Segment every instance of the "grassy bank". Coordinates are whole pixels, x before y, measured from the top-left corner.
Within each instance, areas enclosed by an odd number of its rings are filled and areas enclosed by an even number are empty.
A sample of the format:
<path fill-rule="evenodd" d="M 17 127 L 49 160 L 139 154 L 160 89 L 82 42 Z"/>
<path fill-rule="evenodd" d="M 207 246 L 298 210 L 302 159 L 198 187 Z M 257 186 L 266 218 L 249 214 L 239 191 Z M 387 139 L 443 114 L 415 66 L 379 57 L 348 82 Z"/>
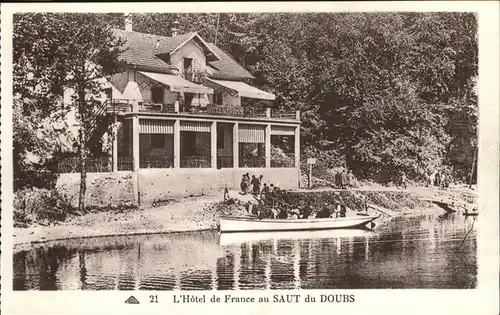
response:
<path fill-rule="evenodd" d="M 222 195 L 193 197 L 174 200 L 152 207 L 129 207 L 109 206 L 105 208 L 96 208 L 84 213 L 77 213 L 73 211 L 65 215 L 64 220 L 41 224 L 34 221 L 30 223 L 17 224 L 14 230 L 14 243 L 19 245 L 71 238 L 122 235 L 163 233 L 202 230 L 217 229 L 220 217 L 228 215 L 241 215 L 247 213 L 246 206 L 249 202 L 256 201 L 250 196 L 241 196 L 237 191 L 230 191 L 231 203 L 222 202 Z M 410 191 L 378 190 L 341 190 L 328 189 L 324 190 L 300 191 L 288 193 L 288 202 L 294 204 L 303 199 L 315 209 L 319 209 L 326 203 L 342 202 L 352 211 L 365 210 L 365 201 L 369 206 L 368 212 L 374 214 L 380 214 L 386 217 L 411 213 L 417 213 L 433 211 L 437 213 L 442 211 L 433 207 L 430 203 L 420 200 L 416 194 Z"/>

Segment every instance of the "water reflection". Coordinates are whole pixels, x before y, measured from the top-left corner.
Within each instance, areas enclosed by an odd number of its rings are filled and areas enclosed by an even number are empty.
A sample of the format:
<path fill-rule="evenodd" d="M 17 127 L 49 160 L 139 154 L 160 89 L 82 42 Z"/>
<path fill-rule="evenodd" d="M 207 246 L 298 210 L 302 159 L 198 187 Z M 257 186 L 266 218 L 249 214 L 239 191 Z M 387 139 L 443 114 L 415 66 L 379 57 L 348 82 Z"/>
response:
<path fill-rule="evenodd" d="M 72 240 L 51 243 L 14 254 L 14 290 L 217 290 L 240 289 L 321 289 L 344 288 L 475 288 L 477 271 L 475 230 L 471 232 L 461 246 L 460 251 L 455 251 L 472 225 L 472 220 L 457 214 L 445 216 L 423 216 L 392 218 L 378 225 L 374 231 L 356 230 L 339 230 L 308 232 L 255 233 L 234 233 L 221 235 L 216 231 L 147 236 L 118 237 Z"/>

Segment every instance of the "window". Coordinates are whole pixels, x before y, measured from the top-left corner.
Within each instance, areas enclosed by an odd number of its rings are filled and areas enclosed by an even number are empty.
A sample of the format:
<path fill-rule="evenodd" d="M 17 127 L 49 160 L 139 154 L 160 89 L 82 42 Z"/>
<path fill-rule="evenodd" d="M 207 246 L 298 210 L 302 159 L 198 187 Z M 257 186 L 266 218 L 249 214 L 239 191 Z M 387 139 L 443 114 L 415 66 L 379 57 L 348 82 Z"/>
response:
<path fill-rule="evenodd" d="M 152 102 L 155 103 L 163 103 L 164 94 L 164 90 L 163 86 L 154 86 L 152 90 Z"/>
<path fill-rule="evenodd" d="M 224 149 L 224 143 L 225 139 L 224 134 L 225 129 L 223 128 L 217 128 L 217 149 Z"/>
<path fill-rule="evenodd" d="M 185 70 L 190 70 L 190 69 L 192 66 L 192 58 L 184 58 L 184 70 L 187 71 Z"/>
<path fill-rule="evenodd" d="M 219 92 L 217 93 L 218 92 L 214 93 L 214 104 L 220 105 L 224 104 L 222 102 L 222 93 Z"/>
<path fill-rule="evenodd" d="M 112 99 L 112 89 L 110 88 L 108 88 L 104 90 L 105 94 L 107 99 Z"/>
<path fill-rule="evenodd" d="M 151 134 L 151 148 L 155 149 L 160 148 L 165 148 L 166 146 L 166 138 L 164 134 Z"/>

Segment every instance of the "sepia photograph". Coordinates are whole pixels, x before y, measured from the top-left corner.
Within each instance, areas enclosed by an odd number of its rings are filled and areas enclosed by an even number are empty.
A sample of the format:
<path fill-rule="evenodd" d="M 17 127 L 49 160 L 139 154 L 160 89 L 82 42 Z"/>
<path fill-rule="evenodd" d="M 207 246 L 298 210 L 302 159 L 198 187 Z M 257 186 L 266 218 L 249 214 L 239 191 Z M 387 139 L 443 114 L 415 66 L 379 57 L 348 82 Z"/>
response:
<path fill-rule="evenodd" d="M 498 314 L 498 230 L 499 124 L 499 3 L 432 2 L 216 3 L 62 4 L 2 5 L 1 20 L 1 314 L 207 313 L 266 314 L 322 313 L 353 314 Z"/>
<path fill-rule="evenodd" d="M 13 138 L 14 223 L 13 290 L 213 290 L 308 289 L 476 289 L 478 265 L 475 221 L 481 220 L 477 186 L 478 152 L 478 16 L 473 12 L 236 13 L 62 13 L 38 12 L 13 14 Z"/>

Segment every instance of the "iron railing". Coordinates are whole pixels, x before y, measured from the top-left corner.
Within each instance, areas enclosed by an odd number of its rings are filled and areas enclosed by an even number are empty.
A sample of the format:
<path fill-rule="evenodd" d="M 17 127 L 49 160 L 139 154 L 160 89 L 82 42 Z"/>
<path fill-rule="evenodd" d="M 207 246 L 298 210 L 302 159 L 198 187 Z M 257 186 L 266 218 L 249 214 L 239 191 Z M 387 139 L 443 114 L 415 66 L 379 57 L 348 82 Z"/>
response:
<path fill-rule="evenodd" d="M 274 168 L 291 168 L 295 167 L 295 161 L 294 154 L 292 153 L 287 153 L 286 156 L 271 157 L 271 167 Z"/>
<path fill-rule="evenodd" d="M 140 157 L 139 166 L 141 168 L 172 168 L 174 165 L 174 160 L 173 156 L 148 155 Z"/>
<path fill-rule="evenodd" d="M 234 156 L 217 156 L 217 167 L 218 169 L 223 168 L 232 168 L 234 164 L 233 157 Z"/>
<path fill-rule="evenodd" d="M 265 157 L 261 156 L 256 156 L 258 157 L 252 156 L 251 157 L 245 156 L 240 156 L 239 159 L 239 167 L 242 168 L 264 168 L 265 166 Z"/>
<path fill-rule="evenodd" d="M 233 106 L 210 104 L 206 106 L 196 106 L 180 105 L 177 112 L 174 103 L 167 104 L 146 102 L 137 102 L 137 111 L 145 113 L 172 113 L 200 115 L 225 116 L 232 117 L 264 118 L 268 115 L 265 108 L 245 106 Z M 106 104 L 107 112 L 116 114 L 132 112 L 134 111 L 134 105 L 133 101 L 125 99 L 109 99 Z M 278 119 L 296 120 L 296 116 L 295 111 L 285 110 L 277 110 L 271 109 L 269 118 Z"/>
<path fill-rule="evenodd" d="M 118 157 L 118 171 L 131 171 L 133 170 L 133 166 L 134 158 L 132 157 Z"/>
<path fill-rule="evenodd" d="M 211 166 L 211 157 L 209 156 L 181 156 L 180 159 L 180 167 L 183 168 L 210 168 Z"/>
<path fill-rule="evenodd" d="M 90 157 L 86 159 L 86 171 L 90 173 L 97 172 L 112 172 L 112 161 L 110 157 Z M 59 173 L 77 173 L 81 171 L 81 167 L 80 158 L 66 158 L 59 161 L 57 169 Z"/>

